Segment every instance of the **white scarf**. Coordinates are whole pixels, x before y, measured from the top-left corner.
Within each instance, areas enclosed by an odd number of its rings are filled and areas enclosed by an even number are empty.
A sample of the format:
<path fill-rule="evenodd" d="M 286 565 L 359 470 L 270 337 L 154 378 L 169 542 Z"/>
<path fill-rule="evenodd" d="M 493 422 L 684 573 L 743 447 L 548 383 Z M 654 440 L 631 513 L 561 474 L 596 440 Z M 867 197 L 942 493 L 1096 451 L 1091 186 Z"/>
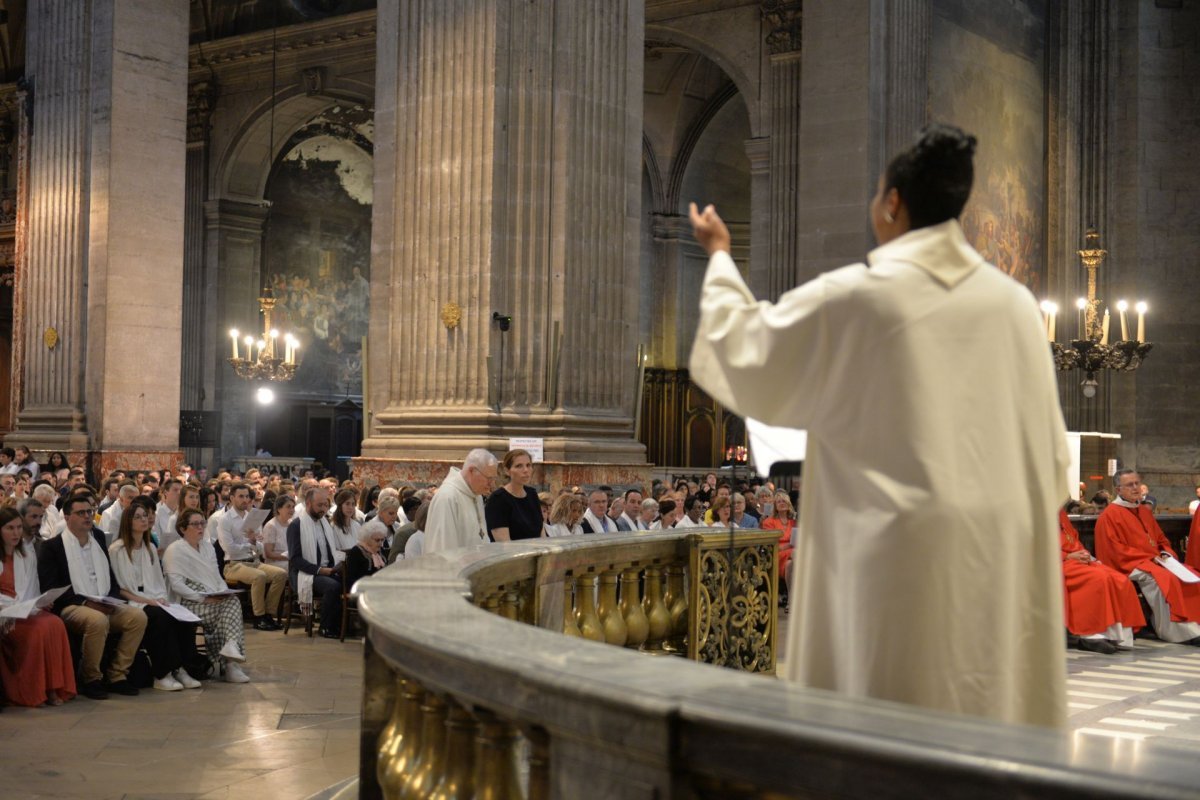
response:
<path fill-rule="evenodd" d="M 319 567 L 322 566 L 317 541 L 317 535 L 322 537 L 329 553 L 336 554 L 338 550 L 331 527 L 326 519 L 314 520 L 310 514 L 305 513 L 300 516 L 300 541 L 302 554 L 305 560 Z M 297 592 L 300 602 L 311 604 L 313 600 L 313 582 L 315 576 L 302 571 L 297 571 Z"/>
<path fill-rule="evenodd" d="M 601 533 L 612 532 L 617 530 L 616 524 L 605 515 L 605 519 L 609 521 L 607 525 L 602 524 L 601 520 L 596 517 L 590 508 L 584 513 L 584 518 L 589 524 L 593 533 Z"/>
<path fill-rule="evenodd" d="M 642 520 L 639 513 L 636 518 L 631 518 L 627 512 L 623 512 L 621 517 L 624 518 L 632 531 L 646 530 L 648 529 L 646 525 Z"/>
<path fill-rule="evenodd" d="M 547 537 L 557 537 L 573 535 L 583 535 L 582 528 L 577 524 L 572 528 L 568 528 L 566 523 L 547 523 L 543 526 Z"/>
<path fill-rule="evenodd" d="M 178 575 L 201 587 L 202 591 L 215 592 L 228 590 L 228 586 L 218 570 L 216 554 L 213 545 L 205 540 L 200 540 L 199 549 L 192 546 L 183 538 L 169 545 L 163 557 L 163 566 L 167 575 Z"/>
<path fill-rule="evenodd" d="M 111 588 L 110 566 L 100 546 L 89 530 L 90 552 L 93 567 L 96 574 L 94 580 L 83 563 L 83 549 L 74 534 L 65 530 L 61 536 L 63 543 L 73 590 L 78 594 L 96 596 L 107 596 Z"/>
<path fill-rule="evenodd" d="M 168 594 L 160 562 L 152 544 L 147 543 L 131 552 L 127 551 L 123 541 L 117 540 L 110 549 L 111 564 L 119 585 L 124 589 L 150 599 L 167 600 Z M 143 603 L 131 602 L 136 607 L 142 607 Z"/>
<path fill-rule="evenodd" d="M 333 553 L 335 566 L 345 559 L 345 551 L 358 545 L 358 536 L 361 525 L 355 520 L 349 520 L 348 528 L 340 528 L 330 524 L 333 539 L 336 543 Z"/>
<path fill-rule="evenodd" d="M 1123 498 L 1117 497 L 1110 502 L 1113 504 L 1136 511 L 1139 507 L 1140 503 L 1134 503 L 1124 500 Z"/>
<path fill-rule="evenodd" d="M 35 551 L 31 544 L 23 541 L 18 547 L 13 556 L 15 593 L 15 601 L 19 602 L 36 598 L 41 594 L 37 568 L 37 561 Z M 4 564 L 0 559 L 0 574 L 3 574 Z"/>

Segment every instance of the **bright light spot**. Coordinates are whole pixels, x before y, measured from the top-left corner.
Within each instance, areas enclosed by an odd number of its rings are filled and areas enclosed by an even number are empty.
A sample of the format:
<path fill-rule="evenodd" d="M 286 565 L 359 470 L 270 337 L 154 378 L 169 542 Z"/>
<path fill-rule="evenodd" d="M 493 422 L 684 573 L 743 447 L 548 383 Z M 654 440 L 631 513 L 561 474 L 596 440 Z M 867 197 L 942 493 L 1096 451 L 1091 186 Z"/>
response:
<path fill-rule="evenodd" d="M 1047 300 L 1043 300 L 1040 304 L 1041 310 L 1045 313 L 1051 313 L 1054 304 Z"/>
<path fill-rule="evenodd" d="M 265 386 L 257 389 L 256 396 L 257 402 L 262 405 L 269 405 L 273 403 L 275 399 L 275 394 L 273 390 Z"/>
<path fill-rule="evenodd" d="M 275 329 L 271 329 L 269 333 L 270 338 L 274 339 L 279 337 L 279 331 Z"/>
<path fill-rule="evenodd" d="M 236 339 L 240 336 L 239 331 L 236 329 L 232 329 L 231 328 L 230 333 L 231 338 Z"/>
<path fill-rule="evenodd" d="M 1143 301 L 1139 301 L 1135 306 L 1136 310 L 1139 314 L 1144 314 L 1148 309 L 1147 303 Z"/>
<path fill-rule="evenodd" d="M 1123 299 L 1118 301 L 1117 306 L 1118 311 L 1123 312 L 1128 309 L 1128 303 Z"/>
<path fill-rule="evenodd" d="M 247 335 L 243 341 L 247 347 L 252 347 L 254 343 L 254 340 L 252 336 Z"/>
<path fill-rule="evenodd" d="M 1086 299 L 1081 297 L 1076 301 L 1076 305 L 1077 309 L 1082 310 L 1086 309 L 1088 302 Z"/>

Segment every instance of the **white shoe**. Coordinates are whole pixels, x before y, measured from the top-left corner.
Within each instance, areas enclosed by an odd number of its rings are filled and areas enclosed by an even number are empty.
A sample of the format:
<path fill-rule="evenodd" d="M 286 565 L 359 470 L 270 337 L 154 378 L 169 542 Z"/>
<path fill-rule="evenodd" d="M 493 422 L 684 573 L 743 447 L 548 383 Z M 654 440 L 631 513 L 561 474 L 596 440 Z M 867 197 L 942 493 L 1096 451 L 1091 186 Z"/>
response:
<path fill-rule="evenodd" d="M 246 683 L 251 680 L 236 663 L 226 662 L 225 667 L 225 681 L 232 683 Z"/>
<path fill-rule="evenodd" d="M 168 675 L 154 681 L 153 688 L 157 690 L 166 691 L 180 691 L 184 689 L 183 685 L 175 679 L 172 675 Z"/>
<path fill-rule="evenodd" d="M 231 661 L 244 662 L 246 658 L 233 641 L 228 641 L 218 653 L 221 657 Z"/>
<path fill-rule="evenodd" d="M 190 675 L 185 669 L 181 668 L 173 671 L 173 677 L 186 689 L 193 689 L 202 687 L 201 682 L 194 679 Z"/>

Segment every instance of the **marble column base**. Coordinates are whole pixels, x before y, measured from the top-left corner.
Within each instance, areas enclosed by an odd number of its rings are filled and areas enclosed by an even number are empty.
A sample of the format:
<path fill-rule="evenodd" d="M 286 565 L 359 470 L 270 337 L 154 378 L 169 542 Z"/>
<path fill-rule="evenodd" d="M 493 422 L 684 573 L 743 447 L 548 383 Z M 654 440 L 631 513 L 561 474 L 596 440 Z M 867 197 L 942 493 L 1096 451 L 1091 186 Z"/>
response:
<path fill-rule="evenodd" d="M 5 437 L 5 445 L 13 447 L 23 445 L 29 447 L 31 452 L 46 451 L 77 451 L 84 452 L 91 448 L 91 439 L 88 432 L 86 415 L 76 407 L 63 405 L 27 408 L 18 413 L 14 430 Z"/>
<path fill-rule="evenodd" d="M 650 484 L 652 467 L 646 463 L 552 462 L 534 463 L 531 483 L 555 491 L 562 487 L 608 485 L 615 488 Z M 451 467 L 462 466 L 460 461 L 406 459 L 364 456 L 352 459 L 351 465 L 355 482 L 371 482 L 386 485 L 394 481 L 408 482 L 419 486 L 441 483 Z"/>

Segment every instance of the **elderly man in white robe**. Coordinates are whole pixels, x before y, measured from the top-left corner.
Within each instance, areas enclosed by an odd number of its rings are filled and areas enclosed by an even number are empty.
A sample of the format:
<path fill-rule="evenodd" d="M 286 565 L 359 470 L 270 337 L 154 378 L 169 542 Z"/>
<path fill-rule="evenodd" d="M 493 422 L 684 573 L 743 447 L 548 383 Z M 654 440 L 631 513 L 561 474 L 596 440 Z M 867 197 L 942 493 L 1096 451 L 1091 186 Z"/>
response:
<path fill-rule="evenodd" d="M 488 541 L 483 502 L 483 497 L 490 494 L 497 476 L 498 460 L 495 455 L 484 449 L 473 449 L 467 456 L 461 469 L 452 467 L 431 501 L 424 533 L 423 553 L 429 554 L 458 547 L 465 547 Z"/>
<path fill-rule="evenodd" d="M 1065 433 L 1045 327 L 1036 302 L 1025 288 L 989 264 L 968 244 L 957 219 L 971 191 L 975 140 L 954 127 L 933 125 L 888 165 L 869 208 L 878 246 L 862 264 L 837 269 L 786 293 L 774 304 L 754 299 L 729 255 L 729 233 L 712 207 L 690 211 L 697 238 L 711 256 L 702 289 L 701 318 L 690 360 L 690 375 L 721 404 L 768 424 L 808 429 L 805 487 L 795 559 L 787 677 L 808 686 L 1014 722 L 1060 727 L 1066 719 L 1065 657 L 1056 511 L 1068 491 Z"/>

